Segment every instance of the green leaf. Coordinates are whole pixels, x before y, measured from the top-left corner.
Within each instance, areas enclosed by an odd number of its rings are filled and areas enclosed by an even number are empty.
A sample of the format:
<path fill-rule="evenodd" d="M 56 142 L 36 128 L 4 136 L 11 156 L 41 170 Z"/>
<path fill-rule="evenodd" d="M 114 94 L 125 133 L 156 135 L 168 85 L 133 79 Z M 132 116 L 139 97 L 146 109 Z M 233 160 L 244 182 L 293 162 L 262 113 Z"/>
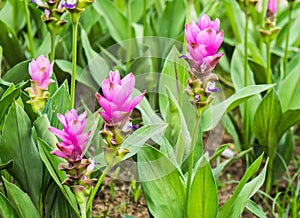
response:
<path fill-rule="evenodd" d="M 296 100 L 300 98 L 300 85 L 298 81 L 300 81 L 299 68 L 293 70 L 293 72 L 290 72 L 286 78 L 279 84 L 278 89 L 278 96 L 280 100 L 282 108 L 282 112 L 284 113 L 289 110 L 295 110 L 300 109 L 300 101 Z"/>
<path fill-rule="evenodd" d="M 2 78 L 6 81 L 11 82 L 16 84 L 22 81 L 25 81 L 30 79 L 30 76 L 28 72 L 28 64 L 30 60 L 28 60 L 21 62 L 21 61 L 19 62 L 13 67 L 4 74 Z"/>
<path fill-rule="evenodd" d="M 82 43 L 85 53 L 87 57 L 89 70 L 83 70 L 79 78 L 83 78 L 84 79 L 88 78 L 90 84 L 93 88 L 93 90 L 97 91 L 103 80 L 106 78 L 107 74 L 110 70 L 110 69 L 108 65 L 104 59 L 97 53 L 92 48 L 87 35 L 83 28 L 81 31 L 81 37 Z M 98 70 L 101 69 L 100 71 Z"/>
<path fill-rule="evenodd" d="M 53 149 L 53 148 L 49 146 L 46 142 L 39 138 L 38 139 L 38 143 L 37 143 L 39 150 L 41 158 L 43 161 L 48 171 L 67 200 L 70 204 L 76 214 L 79 215 L 76 199 L 74 195 L 69 187 L 65 185 L 63 187 L 62 182 L 66 179 L 66 175 L 65 172 L 58 169 L 59 162 L 60 163 L 64 161 L 64 160 L 50 153 Z"/>
<path fill-rule="evenodd" d="M 11 160 L 5 163 L 1 164 L 0 165 L 0 171 L 6 169 L 12 168 L 13 164 L 13 160 Z"/>
<path fill-rule="evenodd" d="M 199 161 L 195 169 L 195 173 L 192 181 L 191 188 L 188 201 L 187 209 L 188 217 L 198 218 L 209 217 L 218 217 L 218 192 L 216 184 L 214 179 L 213 174 L 206 156 L 203 156 Z"/>
<path fill-rule="evenodd" d="M 204 112 L 201 118 L 201 124 L 203 132 L 208 131 L 214 128 L 218 123 L 221 119 L 224 114 L 229 111 L 236 107 L 238 105 L 255 95 L 256 95 L 273 87 L 275 85 L 251 85 L 240 89 L 226 100 L 209 108 L 205 111 Z"/>
<path fill-rule="evenodd" d="M 247 170 L 242 178 L 239 183 L 230 199 L 220 208 L 220 218 L 229 218 L 227 217 L 237 218 L 240 216 L 240 212 L 242 212 L 247 201 L 263 183 L 265 178 L 266 169 L 267 163 L 265 166 L 262 172 L 254 179 L 248 183 L 247 182 L 258 170 L 260 166 L 264 154 L 263 154 L 253 162 Z"/>
<path fill-rule="evenodd" d="M 258 140 L 260 145 L 267 149 L 266 151 L 269 156 L 274 156 L 276 151 L 276 146 L 278 138 L 277 131 L 279 121 L 280 122 L 282 115 L 280 102 L 274 90 L 271 90 L 267 95 L 266 94 L 257 109 L 256 113 L 254 117 L 254 127 L 253 125 L 254 132 Z"/>
<path fill-rule="evenodd" d="M 144 146 L 138 154 L 138 160 L 137 164 L 139 177 L 142 182 L 143 193 L 144 193 L 147 203 L 148 208 L 153 216 L 162 218 L 169 217 L 179 217 L 183 216 L 184 212 L 185 191 L 184 180 L 183 176 L 180 172 L 167 157 L 164 156 L 161 152 L 150 146 Z"/>
<path fill-rule="evenodd" d="M 159 37 L 160 36 L 171 38 L 176 38 L 180 35 L 179 34 L 183 33 L 183 28 L 185 20 L 186 10 L 186 5 L 185 1 L 179 0 L 174 0 L 170 2 L 169 1 L 162 15 L 158 21 L 157 24 L 159 24 L 158 33 Z"/>
<path fill-rule="evenodd" d="M 31 200 L 20 188 L 13 184 L 9 182 L 3 177 L 2 178 L 8 195 L 8 199 L 14 207 L 19 217 L 24 217 L 39 218 L 41 217 L 38 212 Z M 38 176 L 39 175 L 35 176 L 38 177 Z"/>
<path fill-rule="evenodd" d="M 240 89 L 244 88 L 244 83 L 245 79 L 244 76 L 244 49 L 242 45 L 243 44 L 238 44 L 238 46 L 236 46 L 232 56 L 231 66 L 230 71 L 232 80 L 234 85 L 235 91 L 237 91 Z M 251 121 L 250 126 L 252 126 L 255 113 L 256 110 L 261 100 L 261 96 L 260 95 L 256 95 L 252 97 L 254 98 L 249 99 L 248 102 L 248 112 L 250 123 Z M 255 85 L 254 75 L 249 66 L 248 67 L 248 85 Z M 244 105 L 241 105 L 240 108 L 241 113 L 244 118 Z M 252 128 L 250 128 L 251 132 Z"/>
<path fill-rule="evenodd" d="M 78 66 L 77 65 L 76 76 L 76 81 L 83 84 L 84 85 L 90 88 L 94 91 L 96 92 L 95 85 L 94 85 L 95 83 L 91 76 L 86 73 L 83 69 Z M 68 61 L 64 60 L 61 60 L 57 59 L 56 61 L 55 59 L 55 64 L 63 71 L 69 74 L 70 76 L 72 73 L 72 63 Z"/>
<path fill-rule="evenodd" d="M 31 122 L 24 110 L 16 103 L 14 102 L 11 107 L 3 127 L 2 138 L 0 145 L 1 152 L 0 155 L 2 161 L 8 161 L 12 159 L 14 160 L 14 164 L 12 169 L 8 169 L 9 173 L 17 180 L 23 190 L 29 194 L 32 200 L 37 207 L 39 200 L 39 195 L 42 183 L 42 168 L 43 166 L 37 149 L 32 137 L 31 126 Z"/>
<path fill-rule="evenodd" d="M 4 56 L 6 60 L 10 66 L 13 66 L 25 60 L 24 49 L 22 49 L 18 39 L 17 38 L 14 31 L 2 20 L 0 20 L 0 45 L 2 46 L 3 50 Z"/>
<path fill-rule="evenodd" d="M 0 217 L 5 218 L 18 218 L 18 216 L 14 208 L 9 201 L 3 194 L 3 193 L 0 192 Z"/>
<path fill-rule="evenodd" d="M 0 12 L 5 5 L 7 1 L 8 0 L 0 0 Z M 0 67 L 1 69 L 1 65 Z M 1 60 L 1 59 L 0 58 L 0 60 Z"/>
<path fill-rule="evenodd" d="M 179 72 L 184 72 L 185 70 L 184 66 L 186 66 L 184 60 L 179 58 L 181 54 L 179 52 L 175 46 L 173 46 L 167 57 L 162 70 L 159 81 L 159 101 L 160 113 L 162 114 L 163 118 L 166 118 L 166 116 L 169 112 L 167 110 L 169 102 L 168 98 L 167 89 L 167 88 L 171 91 L 175 98 L 176 99 L 181 99 L 185 96 L 184 89 L 186 88 L 186 84 L 187 74 L 182 74 Z"/>
<path fill-rule="evenodd" d="M 47 143 L 48 145 L 55 146 L 58 141 L 54 134 L 51 133 L 48 128 L 50 127 L 50 123 L 46 114 L 44 114 L 38 118 L 34 121 L 34 125 L 37 136 Z"/>
<path fill-rule="evenodd" d="M 216 149 L 214 153 L 210 158 L 210 163 L 211 163 L 221 155 L 224 151 L 226 149 L 231 145 L 229 142 L 228 144 L 224 144 L 217 148 L 217 151 Z"/>
<path fill-rule="evenodd" d="M 146 142 L 148 140 L 154 136 L 160 134 L 161 138 L 163 135 L 163 133 L 167 126 L 166 124 L 154 124 L 150 125 L 146 125 L 142 127 L 137 130 L 126 139 L 121 146 L 120 149 L 127 148 L 130 152 L 122 159 L 125 160 L 139 152 L 142 147 Z"/>
<path fill-rule="evenodd" d="M 50 112 L 52 113 L 51 126 L 58 128 L 60 124 L 58 119 L 57 117 L 57 113 L 64 114 L 65 114 L 66 111 L 70 109 L 70 97 L 68 85 L 67 81 L 65 81 L 53 95 L 49 100 L 47 104 L 52 104 L 52 107 Z"/>
<path fill-rule="evenodd" d="M 276 156 L 275 156 L 273 165 L 277 167 L 273 167 L 273 177 L 274 181 L 281 178 L 285 172 L 289 170 L 288 168 L 289 162 L 290 162 L 292 158 L 294 153 L 295 141 L 293 133 L 290 129 L 283 136 L 279 142 L 276 147 L 277 148 L 276 152 Z"/>
<path fill-rule="evenodd" d="M 250 199 L 249 199 L 246 204 L 247 205 L 245 205 L 247 209 L 258 217 L 263 218 L 267 218 L 267 217 L 262 208 L 253 201 Z"/>
<path fill-rule="evenodd" d="M 20 95 L 20 90 L 18 89 L 14 89 L 12 92 L 7 95 L 5 94 L 6 96 L 4 97 L 3 95 L 2 98 L 0 100 L 0 123 L 1 123 L 4 117 L 7 112 L 7 111 L 11 105 L 13 101 L 17 99 Z M 13 87 L 14 87 L 14 85 L 10 86 Z"/>
<path fill-rule="evenodd" d="M 135 37 L 134 30 L 128 20 L 114 5 L 111 1 L 107 0 L 102 0 L 93 4 L 93 6 L 98 13 L 102 16 L 103 16 L 106 22 L 106 25 L 112 38 L 117 42 L 121 42 L 128 39 L 133 38 Z M 137 54 L 137 47 L 134 47 L 134 53 Z"/>

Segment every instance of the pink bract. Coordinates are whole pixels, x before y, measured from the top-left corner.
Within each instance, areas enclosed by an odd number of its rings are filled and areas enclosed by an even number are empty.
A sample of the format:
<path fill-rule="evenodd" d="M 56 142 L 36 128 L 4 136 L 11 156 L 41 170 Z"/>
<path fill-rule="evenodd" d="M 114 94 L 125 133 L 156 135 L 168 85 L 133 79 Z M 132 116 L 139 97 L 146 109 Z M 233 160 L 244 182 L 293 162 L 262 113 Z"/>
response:
<path fill-rule="evenodd" d="M 275 16 L 277 9 L 277 0 L 269 0 L 268 3 L 268 8 Z"/>
<path fill-rule="evenodd" d="M 205 14 L 201 16 L 197 25 L 193 22 L 191 22 L 185 26 L 185 36 L 188 43 L 188 49 L 190 57 L 198 67 L 203 64 L 209 66 L 210 68 L 214 68 L 218 61 L 217 61 L 223 54 L 222 52 L 217 54 L 216 52 L 220 47 L 223 41 L 224 36 L 224 32 L 223 30 L 219 32 L 220 22 L 218 18 L 213 21 Z M 209 63 L 208 60 L 213 60 Z"/>
<path fill-rule="evenodd" d="M 111 125 L 123 123 L 123 124 L 128 120 L 131 113 L 135 106 L 141 101 L 144 96 L 145 92 L 137 97 L 132 98 L 130 97 L 133 91 L 135 83 L 135 76 L 131 73 L 126 76 L 121 80 L 120 75 L 118 70 L 109 72 L 109 77 L 102 82 L 102 88 L 103 96 L 96 92 L 96 97 L 99 103 L 103 110 L 100 113 L 103 118 L 107 124 Z"/>
<path fill-rule="evenodd" d="M 63 127 L 63 130 L 60 130 L 54 127 L 49 127 L 49 130 L 59 138 L 61 139 L 61 142 L 57 143 L 57 147 L 51 153 L 56 155 L 67 160 L 68 162 L 72 162 L 79 161 L 83 158 L 83 152 L 85 147 L 89 140 L 90 131 L 83 133 L 86 126 L 86 112 L 78 116 L 78 115 L 75 109 L 66 112 L 64 117 L 62 114 L 58 114 L 57 116 Z"/>
<path fill-rule="evenodd" d="M 53 64 L 55 62 L 50 63 L 48 59 L 43 55 L 41 55 L 35 60 L 34 58 L 29 64 L 29 73 L 31 77 L 31 80 L 37 83 L 38 87 L 39 87 L 44 90 L 47 90 L 50 83 L 54 82 L 55 81 L 51 79 Z"/>

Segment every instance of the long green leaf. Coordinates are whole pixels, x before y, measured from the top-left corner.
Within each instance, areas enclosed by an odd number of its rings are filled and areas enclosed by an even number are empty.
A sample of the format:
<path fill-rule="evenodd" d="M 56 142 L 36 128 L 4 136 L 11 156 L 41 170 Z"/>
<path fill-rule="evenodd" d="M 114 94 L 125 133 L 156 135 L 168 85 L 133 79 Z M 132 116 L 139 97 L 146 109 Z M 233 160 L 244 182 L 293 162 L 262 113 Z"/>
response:
<path fill-rule="evenodd" d="M 42 166 L 43 166 L 37 149 L 32 137 L 31 126 L 31 122 L 25 112 L 18 104 L 14 102 L 7 116 L 5 123 L 3 127 L 2 138 L 0 145 L 1 152 L 0 155 L 2 161 L 8 161 L 12 159 L 14 160 L 13 168 L 8 170 L 12 175 L 18 182 L 23 190 L 29 194 L 33 202 L 38 206 L 39 199 L 39 195 L 42 183 L 42 174 L 43 176 Z"/>
<path fill-rule="evenodd" d="M 58 164 L 64 160 L 50 153 L 53 149 L 44 141 L 42 139 L 38 138 L 38 146 L 40 153 L 40 155 L 50 174 L 65 197 L 70 204 L 76 214 L 79 215 L 76 199 L 70 188 L 67 186 L 63 186 L 62 183 L 66 178 L 66 173 L 58 169 Z"/>
<path fill-rule="evenodd" d="M 249 182 L 245 184 L 242 188 L 242 189 L 231 208 L 230 214 L 230 216 L 224 216 L 227 217 L 239 218 L 244 210 L 245 207 L 248 202 L 248 201 L 259 189 L 264 183 L 265 180 L 267 167 L 268 161 L 267 161 L 263 169 L 258 176 L 257 176 Z"/>
<path fill-rule="evenodd" d="M 15 32 L 2 20 L 0 20 L 0 45 L 2 46 L 4 55 L 6 60 L 10 66 L 13 66 L 25 60 L 24 49 L 22 49 L 18 39 L 17 38 Z"/>
<path fill-rule="evenodd" d="M 229 111 L 236 107 L 238 105 L 255 95 L 256 95 L 273 87 L 275 85 L 251 85 L 240 89 L 234 94 L 226 100 L 207 109 L 203 114 L 201 120 L 203 132 L 208 131 L 214 128 L 218 123 L 221 119 L 224 114 Z"/>
<path fill-rule="evenodd" d="M 185 188 L 183 181 L 183 177 L 179 170 L 174 166 L 172 162 L 159 151 L 154 148 L 150 146 L 144 146 L 138 154 L 138 169 L 139 177 L 142 182 L 142 186 L 149 210 L 154 217 L 166 218 L 171 217 L 182 217 L 184 212 Z"/>
<path fill-rule="evenodd" d="M 174 0 L 170 2 L 169 1 L 161 17 L 158 22 L 159 26 L 158 31 L 159 36 L 161 36 L 171 38 L 178 38 L 179 34 L 184 32 L 183 31 L 183 26 L 185 21 L 186 9 L 186 1 L 178 0 Z"/>
<path fill-rule="evenodd" d="M 233 194 L 229 200 L 220 208 L 220 218 L 226 218 L 231 217 L 235 218 L 240 216 L 232 216 L 236 211 L 240 211 L 240 208 L 236 208 L 235 205 L 238 204 L 240 194 L 242 193 L 243 196 L 243 189 L 245 186 L 247 182 L 258 170 L 260 166 L 261 162 L 263 158 L 263 154 L 253 162 L 247 170 L 242 178 L 239 183 Z M 264 175 L 266 171 L 266 166 L 268 165 L 265 165 L 264 171 L 259 175 L 263 174 Z M 263 180 L 262 183 L 264 182 L 264 177 L 263 179 L 261 178 Z M 248 186 L 245 187 L 249 187 L 249 184 Z"/>
<path fill-rule="evenodd" d="M 276 151 L 276 146 L 278 138 L 277 132 L 278 124 L 280 121 L 282 116 L 281 105 L 279 100 L 274 90 L 271 90 L 263 99 L 257 109 L 256 113 L 254 117 L 254 127 L 253 125 L 254 132 L 261 146 L 265 147 L 269 156 L 274 156 Z"/>
<path fill-rule="evenodd" d="M 0 217 L 5 218 L 18 218 L 18 216 L 14 208 L 7 198 L 0 192 Z"/>
<path fill-rule="evenodd" d="M 38 212 L 31 200 L 20 188 L 13 184 L 9 182 L 3 177 L 1 178 L 3 179 L 8 195 L 8 199 L 14 207 L 16 210 L 16 211 L 20 218 L 21 217 L 41 218 L 41 217 Z"/>
<path fill-rule="evenodd" d="M 11 160 L 3 164 L 0 164 L 0 171 L 4 169 L 7 169 L 12 168 L 13 164 L 13 160 Z"/>
<path fill-rule="evenodd" d="M 282 108 L 283 113 L 289 110 L 295 110 L 300 109 L 300 101 L 295 100 L 300 98 L 300 87 L 299 80 L 300 82 L 299 68 L 295 69 L 291 72 L 289 74 L 279 85 L 278 90 L 278 96 L 280 100 Z"/>
<path fill-rule="evenodd" d="M 189 196 L 188 203 L 188 217 L 198 218 L 207 217 L 217 217 L 218 211 L 218 192 L 216 184 L 209 162 L 204 155 L 199 161 L 197 165 L 195 175 L 194 174 Z"/>

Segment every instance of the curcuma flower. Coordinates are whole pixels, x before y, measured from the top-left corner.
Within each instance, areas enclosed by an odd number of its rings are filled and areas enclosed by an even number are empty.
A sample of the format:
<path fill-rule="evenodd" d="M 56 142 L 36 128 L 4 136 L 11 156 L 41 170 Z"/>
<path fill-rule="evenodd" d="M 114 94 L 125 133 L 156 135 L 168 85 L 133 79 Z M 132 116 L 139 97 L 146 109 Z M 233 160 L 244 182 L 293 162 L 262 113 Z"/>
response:
<path fill-rule="evenodd" d="M 205 77 L 211 72 L 212 72 L 218 62 L 218 60 L 222 57 L 223 53 L 217 53 L 217 51 L 220 47 L 223 41 L 224 34 L 223 30 L 219 32 L 220 23 L 219 18 L 213 21 L 205 14 L 201 16 L 197 25 L 193 22 L 191 22 L 185 26 L 185 36 L 188 44 L 188 48 L 189 56 L 182 56 L 187 60 L 191 67 L 191 72 L 196 78 L 200 78 Z"/>
<path fill-rule="evenodd" d="M 29 73 L 33 82 L 37 83 L 37 86 L 44 90 L 47 90 L 49 85 L 49 84 L 54 82 L 55 81 L 51 79 L 52 71 L 53 66 L 54 62 L 50 63 L 48 59 L 43 55 L 41 55 L 35 60 L 33 59 L 29 64 Z"/>
<path fill-rule="evenodd" d="M 129 74 L 121 80 L 120 75 L 118 70 L 109 72 L 109 77 L 102 82 L 102 91 L 104 96 L 96 92 L 96 97 L 102 109 L 100 113 L 105 122 L 104 128 L 100 133 L 105 140 L 107 145 L 104 149 L 105 159 L 109 165 L 113 165 L 120 161 L 129 151 L 127 148 L 119 149 L 124 140 L 130 133 L 133 127 L 129 120 L 132 112 L 135 106 L 141 101 L 145 94 L 145 92 L 138 96 L 133 98 L 129 97 L 132 93 L 135 83 L 135 79 L 132 73 Z"/>
<path fill-rule="evenodd" d="M 66 112 L 65 116 L 58 114 L 57 116 L 63 127 L 63 130 L 60 130 L 54 127 L 49 127 L 49 130 L 62 140 L 58 144 L 57 142 L 57 147 L 51 153 L 56 155 L 67 160 L 69 163 L 73 163 L 79 161 L 83 158 L 84 152 L 85 147 L 88 142 L 91 131 L 83 132 L 86 126 L 86 112 L 78 116 L 78 115 L 75 109 L 71 110 Z"/>
<path fill-rule="evenodd" d="M 93 186 L 95 179 L 91 179 L 90 177 L 95 165 L 93 161 L 89 159 L 83 158 L 84 154 L 84 150 L 88 142 L 90 135 L 91 131 L 90 130 L 84 133 L 84 130 L 86 126 L 86 111 L 80 115 L 78 115 L 75 109 L 71 110 L 66 112 L 65 116 L 58 114 L 57 116 L 63 127 L 63 130 L 60 130 L 54 127 L 49 127 L 49 130 L 62 140 L 58 143 L 57 143 L 56 147 L 51 153 L 59 157 L 64 158 L 68 162 L 61 162 L 58 167 L 60 171 L 61 170 L 65 171 L 67 176 L 63 184 L 70 186 L 76 197 L 78 204 L 82 211 L 84 211 L 88 198 Z"/>
<path fill-rule="evenodd" d="M 104 97 L 100 94 L 96 92 L 96 97 L 99 103 L 103 110 L 100 113 L 107 125 L 113 126 L 117 125 L 120 126 L 124 126 L 127 121 L 128 121 L 132 111 L 137 104 L 141 101 L 144 96 L 145 92 L 137 97 L 131 98 L 130 96 L 132 93 L 135 83 L 135 79 L 132 73 L 129 74 L 121 80 L 120 75 L 118 70 L 109 72 L 109 77 L 102 82 L 102 89 Z"/>
<path fill-rule="evenodd" d="M 55 81 L 51 79 L 53 64 L 54 62 L 50 63 L 48 59 L 43 55 L 41 55 L 35 60 L 34 58 L 29 64 L 29 73 L 31 77 L 31 87 L 25 89 L 25 90 L 29 95 L 31 99 L 26 102 L 30 104 L 31 104 L 32 108 L 34 112 L 39 113 L 43 108 L 48 97 L 49 97 L 49 93 L 47 90 L 49 85 Z"/>
<path fill-rule="evenodd" d="M 219 31 L 220 25 L 220 21 L 218 18 L 212 21 L 206 13 L 200 17 L 198 24 L 191 22 L 185 26 L 185 36 L 188 46 L 188 55 L 180 56 L 186 59 L 190 67 L 189 71 L 190 77 L 187 81 L 188 87 L 186 91 L 189 97 L 191 103 L 197 108 L 198 114 L 200 116 L 204 110 L 208 107 L 213 98 L 211 95 L 211 93 L 220 91 L 215 84 L 215 80 L 219 80 L 218 79 L 217 75 L 213 73 L 213 71 L 220 58 L 223 56 L 223 52 L 217 53 L 223 41 L 224 35 L 224 31 Z"/>

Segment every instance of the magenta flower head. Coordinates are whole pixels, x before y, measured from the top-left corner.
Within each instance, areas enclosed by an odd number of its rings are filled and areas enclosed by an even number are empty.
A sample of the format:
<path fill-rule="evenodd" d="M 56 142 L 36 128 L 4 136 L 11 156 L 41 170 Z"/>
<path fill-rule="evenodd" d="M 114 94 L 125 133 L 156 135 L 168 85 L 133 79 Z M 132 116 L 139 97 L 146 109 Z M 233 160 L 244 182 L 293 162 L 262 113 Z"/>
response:
<path fill-rule="evenodd" d="M 104 97 L 100 94 L 96 92 L 96 97 L 99 103 L 103 110 L 100 113 L 104 120 L 105 120 L 106 124 L 111 126 L 116 125 L 123 126 L 127 122 L 132 111 L 137 104 L 141 101 L 145 94 L 145 92 L 137 97 L 131 98 L 130 96 L 132 93 L 135 83 L 135 76 L 131 73 L 126 76 L 121 80 L 120 75 L 118 70 L 109 72 L 109 77 L 102 82 L 102 90 Z"/>
<path fill-rule="evenodd" d="M 183 56 L 189 63 L 191 67 L 195 72 L 197 78 L 197 73 L 201 74 L 211 72 L 215 67 L 218 61 L 224 53 L 216 53 L 220 47 L 223 41 L 224 34 L 223 30 L 219 32 L 220 22 L 218 18 L 213 21 L 212 22 L 208 15 L 204 14 L 200 18 L 197 25 L 193 22 L 191 22 L 185 26 L 185 37 L 188 44 L 188 48 L 189 56 Z"/>
<path fill-rule="evenodd" d="M 88 142 L 91 131 L 83 132 L 86 126 L 86 112 L 78 116 L 78 115 L 75 109 L 66 112 L 65 116 L 60 114 L 56 114 L 63 127 L 63 130 L 60 130 L 54 127 L 49 127 L 49 130 L 59 138 L 61 139 L 61 142 L 57 143 L 57 147 L 51 153 L 56 155 L 59 157 L 66 159 L 69 163 L 73 163 L 82 160 L 84 154 L 83 152 Z"/>
<path fill-rule="evenodd" d="M 43 55 L 41 55 L 35 60 L 34 58 L 29 64 L 29 73 L 31 77 L 31 80 L 36 83 L 38 87 L 44 90 L 47 90 L 50 83 L 54 82 L 55 81 L 51 79 L 53 64 L 55 62 L 50 63 L 48 59 Z"/>
<path fill-rule="evenodd" d="M 269 0 L 268 3 L 268 10 L 272 12 L 273 15 L 275 15 L 277 10 L 277 0 Z"/>

